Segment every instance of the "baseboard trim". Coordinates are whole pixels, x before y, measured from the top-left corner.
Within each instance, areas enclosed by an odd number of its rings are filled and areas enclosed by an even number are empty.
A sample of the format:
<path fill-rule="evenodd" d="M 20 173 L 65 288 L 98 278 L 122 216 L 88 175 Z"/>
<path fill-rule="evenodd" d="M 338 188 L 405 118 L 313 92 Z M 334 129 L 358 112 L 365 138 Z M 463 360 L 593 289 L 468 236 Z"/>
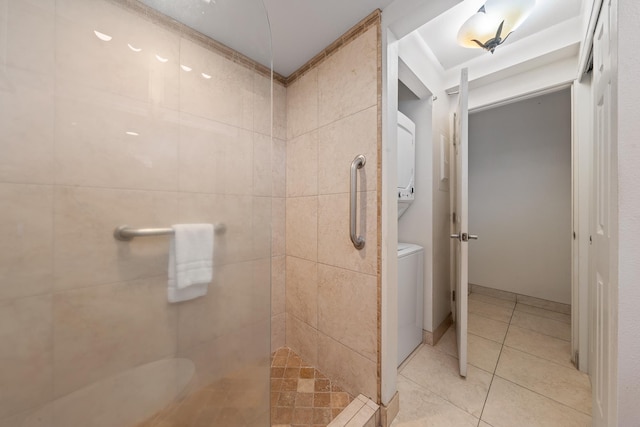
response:
<path fill-rule="evenodd" d="M 440 325 L 436 328 L 434 332 L 427 331 L 423 330 L 423 343 L 433 346 L 435 346 L 446 332 L 453 322 L 452 315 L 450 312 L 449 314 Z"/>

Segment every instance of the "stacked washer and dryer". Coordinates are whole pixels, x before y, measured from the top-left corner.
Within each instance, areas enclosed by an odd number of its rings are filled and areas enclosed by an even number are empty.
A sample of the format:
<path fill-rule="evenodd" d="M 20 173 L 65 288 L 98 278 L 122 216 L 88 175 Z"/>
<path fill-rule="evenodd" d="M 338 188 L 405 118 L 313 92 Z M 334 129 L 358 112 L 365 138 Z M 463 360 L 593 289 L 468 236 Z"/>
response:
<path fill-rule="evenodd" d="M 424 287 L 423 282 L 424 248 L 414 244 L 398 242 L 398 366 L 423 342 L 423 335 Z M 415 182 L 415 124 L 406 116 L 398 111 L 398 189 L 398 221 L 414 200 Z"/>

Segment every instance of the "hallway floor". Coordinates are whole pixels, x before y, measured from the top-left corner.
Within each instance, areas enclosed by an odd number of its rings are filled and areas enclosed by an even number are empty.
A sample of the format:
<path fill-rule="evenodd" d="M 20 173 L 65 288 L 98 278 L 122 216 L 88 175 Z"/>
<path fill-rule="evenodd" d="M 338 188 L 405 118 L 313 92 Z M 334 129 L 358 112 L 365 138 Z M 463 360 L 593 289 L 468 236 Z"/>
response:
<path fill-rule="evenodd" d="M 468 374 L 466 379 L 459 377 L 455 331 L 455 324 L 448 330 L 436 346 L 423 345 L 409 357 L 400 368 L 398 383 L 400 395 L 400 412 L 391 427 L 421 426 L 484 427 L 572 427 L 591 426 L 591 389 L 589 377 L 575 369 L 570 361 L 570 315 L 551 303 L 543 308 L 472 292 L 469 298 Z"/>

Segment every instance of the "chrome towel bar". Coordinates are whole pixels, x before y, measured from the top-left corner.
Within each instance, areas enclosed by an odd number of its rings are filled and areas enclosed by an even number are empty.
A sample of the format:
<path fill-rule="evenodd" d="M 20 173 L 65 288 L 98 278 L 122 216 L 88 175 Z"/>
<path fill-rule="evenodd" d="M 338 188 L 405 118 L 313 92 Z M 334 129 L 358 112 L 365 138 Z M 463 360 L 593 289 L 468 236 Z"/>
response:
<path fill-rule="evenodd" d="M 356 249 L 361 250 L 365 245 L 365 239 L 361 236 L 357 235 L 357 191 L 357 170 L 363 168 L 366 163 L 366 157 L 361 154 L 356 156 L 351 164 L 350 173 L 350 237 L 353 244 Z"/>
<path fill-rule="evenodd" d="M 133 228 L 123 224 L 115 229 L 113 235 L 116 240 L 125 241 L 129 241 L 136 237 L 157 236 L 174 234 L 174 230 L 171 228 Z M 226 231 L 226 224 L 219 223 L 214 225 L 214 230 L 215 234 L 224 234 Z"/>

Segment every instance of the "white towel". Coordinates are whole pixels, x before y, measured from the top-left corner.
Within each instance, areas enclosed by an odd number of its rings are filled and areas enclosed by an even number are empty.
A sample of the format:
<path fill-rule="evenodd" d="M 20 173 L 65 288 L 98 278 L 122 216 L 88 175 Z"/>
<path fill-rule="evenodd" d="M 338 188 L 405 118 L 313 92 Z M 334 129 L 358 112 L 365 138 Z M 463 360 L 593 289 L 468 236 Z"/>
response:
<path fill-rule="evenodd" d="M 213 246 L 214 228 L 212 224 L 182 224 L 173 226 L 174 234 L 171 238 L 169 258 L 168 277 L 168 302 L 178 302 L 193 299 L 205 295 L 207 291 L 208 283 L 212 281 L 213 271 Z"/>

